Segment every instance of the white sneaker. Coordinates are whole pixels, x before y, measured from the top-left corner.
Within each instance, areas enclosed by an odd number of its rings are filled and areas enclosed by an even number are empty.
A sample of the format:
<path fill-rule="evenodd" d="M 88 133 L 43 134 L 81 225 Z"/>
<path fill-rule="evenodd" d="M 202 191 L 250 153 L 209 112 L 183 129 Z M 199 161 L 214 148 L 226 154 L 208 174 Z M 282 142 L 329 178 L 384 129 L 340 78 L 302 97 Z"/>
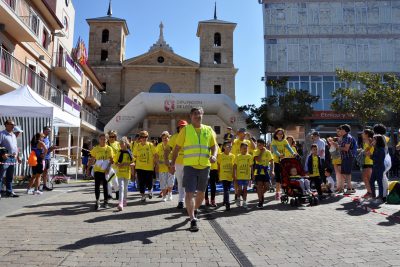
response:
<path fill-rule="evenodd" d="M 240 207 L 240 200 L 238 198 L 235 202 L 237 207 Z"/>
<path fill-rule="evenodd" d="M 30 189 L 27 189 L 26 194 L 31 195 L 35 194 L 34 193 L 34 190 L 32 188 L 28 188 Z"/>
<path fill-rule="evenodd" d="M 167 201 L 172 201 L 172 194 L 170 194 L 172 193 L 168 194 L 167 199 Z"/>
<path fill-rule="evenodd" d="M 35 190 L 33 193 L 33 195 L 41 195 L 44 193 L 38 190 Z"/>
<path fill-rule="evenodd" d="M 247 209 L 248 208 L 247 203 L 246 201 L 243 201 L 243 205 L 242 203 L 243 208 Z"/>
<path fill-rule="evenodd" d="M 164 195 L 162 198 L 163 203 L 164 202 L 168 201 L 167 200 L 167 199 Z"/>

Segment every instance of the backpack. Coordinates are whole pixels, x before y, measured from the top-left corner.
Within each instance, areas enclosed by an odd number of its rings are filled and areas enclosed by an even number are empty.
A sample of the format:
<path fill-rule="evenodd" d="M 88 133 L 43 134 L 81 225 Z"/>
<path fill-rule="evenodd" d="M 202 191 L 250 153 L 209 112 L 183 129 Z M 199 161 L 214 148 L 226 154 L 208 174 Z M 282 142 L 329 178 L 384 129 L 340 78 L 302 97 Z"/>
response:
<path fill-rule="evenodd" d="M 36 154 L 34 150 L 32 150 L 29 156 L 28 161 L 28 165 L 32 167 L 33 167 L 37 166 L 38 162 L 37 164 L 37 158 Z"/>
<path fill-rule="evenodd" d="M 358 145 L 356 140 L 352 135 L 351 137 L 352 139 L 350 147 L 351 152 L 354 158 L 355 157 L 356 157 L 358 153 Z"/>
<path fill-rule="evenodd" d="M 390 204 L 400 204 L 400 183 L 396 181 L 389 183 L 389 194 L 387 197 L 387 203 Z"/>

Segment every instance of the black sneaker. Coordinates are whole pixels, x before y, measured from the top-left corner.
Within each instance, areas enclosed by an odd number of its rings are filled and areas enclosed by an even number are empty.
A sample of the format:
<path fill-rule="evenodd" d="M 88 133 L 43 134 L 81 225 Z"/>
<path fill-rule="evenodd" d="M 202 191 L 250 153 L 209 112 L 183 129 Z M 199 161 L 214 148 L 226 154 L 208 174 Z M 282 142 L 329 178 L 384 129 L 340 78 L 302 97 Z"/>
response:
<path fill-rule="evenodd" d="M 11 192 L 7 192 L 6 195 L 6 197 L 17 198 L 20 196 L 18 195 L 13 192 L 9 193 Z"/>
<path fill-rule="evenodd" d="M 189 230 L 192 232 L 196 232 L 200 230 L 199 229 L 197 225 L 197 221 L 194 219 L 192 220 L 191 221 Z"/>
<path fill-rule="evenodd" d="M 199 209 L 195 209 L 194 212 L 194 216 L 197 220 L 198 217 L 199 211 L 200 213 Z"/>
<path fill-rule="evenodd" d="M 149 199 L 152 199 L 153 195 L 152 193 L 149 193 L 148 196 Z"/>
<path fill-rule="evenodd" d="M 230 203 L 226 203 L 225 205 L 226 211 L 230 211 Z"/>
<path fill-rule="evenodd" d="M 263 205 L 262 201 L 259 201 L 258 205 L 256 206 L 260 209 L 264 208 L 263 207 Z"/>
<path fill-rule="evenodd" d="M 184 203 L 183 202 L 179 202 L 177 206 L 178 209 L 183 209 L 184 207 Z"/>
<path fill-rule="evenodd" d="M 99 208 L 99 203 L 97 200 L 94 206 L 94 210 L 97 211 Z"/>
<path fill-rule="evenodd" d="M 54 190 L 46 186 L 43 186 L 42 191 L 52 191 Z"/>

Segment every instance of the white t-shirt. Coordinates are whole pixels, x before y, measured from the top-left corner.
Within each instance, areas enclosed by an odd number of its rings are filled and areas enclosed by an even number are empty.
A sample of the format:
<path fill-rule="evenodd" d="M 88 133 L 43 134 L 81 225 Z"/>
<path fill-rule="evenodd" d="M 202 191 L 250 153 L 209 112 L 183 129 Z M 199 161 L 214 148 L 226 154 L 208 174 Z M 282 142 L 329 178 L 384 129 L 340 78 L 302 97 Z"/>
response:
<path fill-rule="evenodd" d="M 330 176 L 328 176 L 327 178 L 326 176 L 327 184 L 329 184 L 329 187 L 332 192 L 334 192 L 334 189 L 335 183 L 332 177 Z"/>
<path fill-rule="evenodd" d="M 316 144 L 318 148 L 318 154 L 322 160 L 325 160 L 325 148 L 326 144 L 322 139 L 318 138 L 319 139 L 315 141 L 314 144 Z"/>

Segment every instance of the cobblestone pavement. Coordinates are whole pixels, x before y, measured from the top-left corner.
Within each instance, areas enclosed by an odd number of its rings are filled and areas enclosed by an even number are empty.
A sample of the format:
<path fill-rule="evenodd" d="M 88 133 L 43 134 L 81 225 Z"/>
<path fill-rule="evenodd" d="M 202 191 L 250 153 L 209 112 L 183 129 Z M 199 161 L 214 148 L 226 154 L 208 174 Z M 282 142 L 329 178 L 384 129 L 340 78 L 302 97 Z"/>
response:
<path fill-rule="evenodd" d="M 380 208 L 359 205 L 350 197 L 336 196 L 325 199 L 321 205 L 314 207 L 303 206 L 294 208 L 273 200 L 271 193 L 266 194 L 268 202 L 263 210 L 257 210 L 255 193 L 249 195 L 249 210 L 233 206 L 231 212 L 225 212 L 222 206 L 201 211 L 199 226 L 201 230 L 195 234 L 188 231 L 189 224 L 186 214 L 176 209 L 176 195 L 172 202 L 161 202 L 159 198 L 154 198 L 143 205 L 139 203 L 138 193 L 129 193 L 129 206 L 122 212 L 116 212 L 114 208 L 93 212 L 93 183 L 76 185 L 53 192 L 47 198 L 39 200 L 40 196 L 26 196 L 17 200 L 5 199 L 0 200 L 0 266 L 214 266 L 386 266 L 400 266 L 400 242 L 398 235 L 400 228 L 400 212 L 397 206 L 384 205 Z M 20 208 L 11 213 L 3 208 L 7 201 L 24 201 Z M 29 204 L 25 203 L 28 199 L 32 200 Z M 220 194 L 217 201 L 221 202 Z"/>

